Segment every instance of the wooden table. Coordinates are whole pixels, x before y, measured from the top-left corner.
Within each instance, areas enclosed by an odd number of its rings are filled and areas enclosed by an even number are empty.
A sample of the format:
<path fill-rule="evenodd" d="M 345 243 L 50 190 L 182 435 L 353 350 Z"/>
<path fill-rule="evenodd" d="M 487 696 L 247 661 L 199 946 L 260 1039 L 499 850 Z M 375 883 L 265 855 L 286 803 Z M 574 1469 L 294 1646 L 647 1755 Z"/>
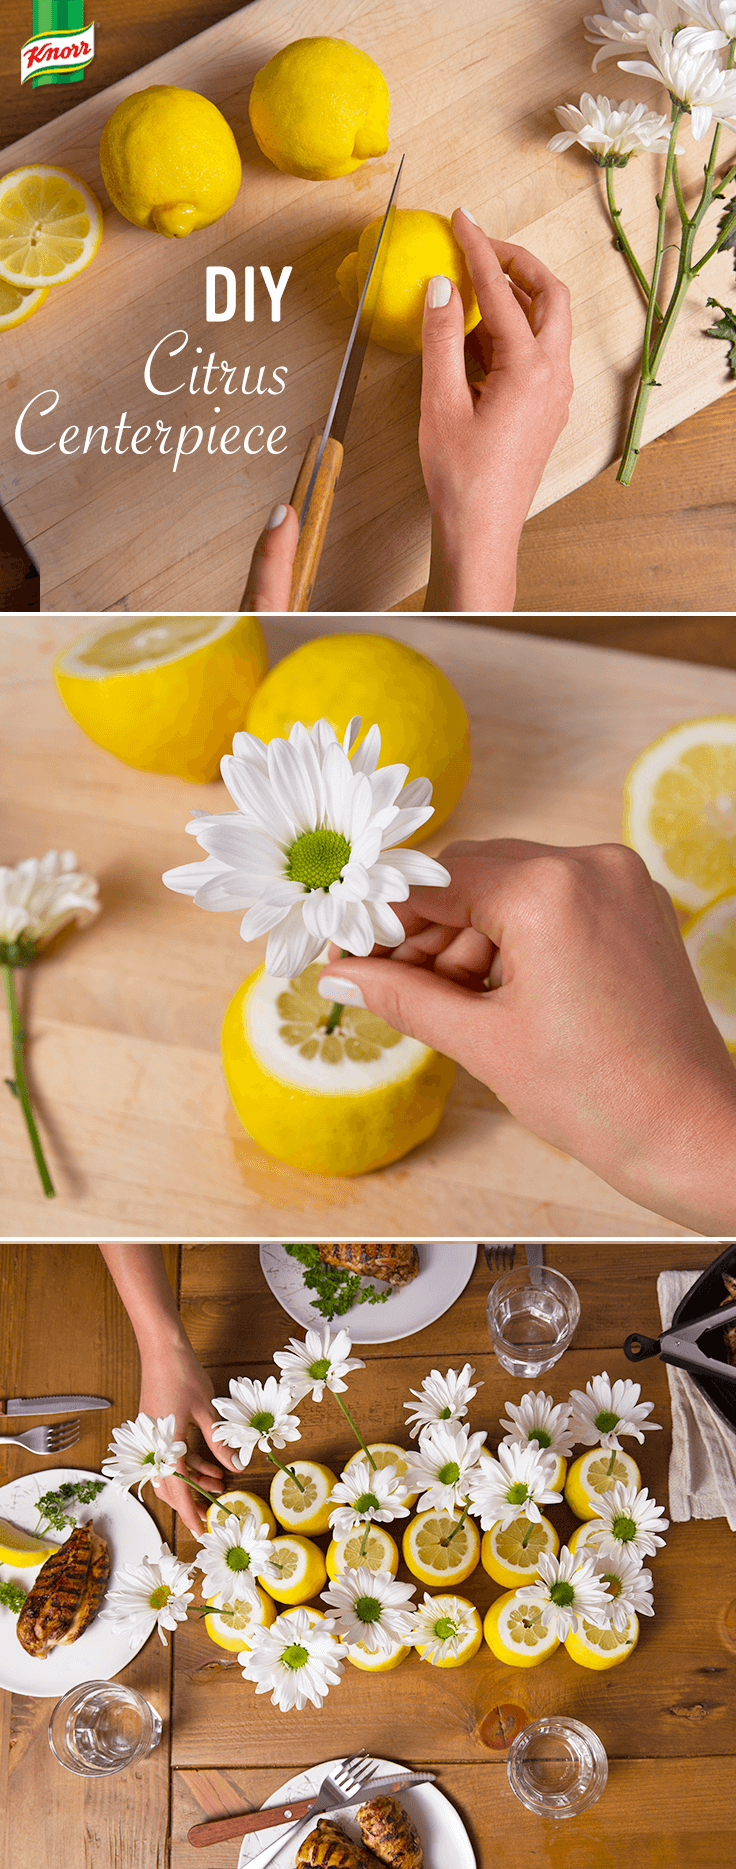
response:
<path fill-rule="evenodd" d="M 732 1799 L 736 1724 L 736 1656 L 724 1619 L 734 1596 L 733 1541 L 725 1520 L 672 1526 L 653 1564 L 656 1616 L 642 1620 L 640 1642 L 628 1665 L 601 1676 L 575 1667 L 562 1649 L 531 1673 L 503 1668 L 485 1647 L 462 1671 L 431 1671 L 413 1656 L 392 1675 L 370 1679 L 349 1668 L 320 1711 L 283 1716 L 242 1680 L 236 1661 L 211 1646 L 202 1624 L 189 1623 L 175 1636 L 171 1712 L 160 1751 L 139 1769 L 97 1787 L 67 1776 L 50 1760 L 44 1736 L 51 1703 L 0 1696 L 10 1760 L 5 1858 L 17 1869 L 68 1869 L 70 1837 L 82 1840 L 91 1869 L 162 1869 L 168 1863 L 165 1767 L 171 1750 L 171 1869 L 190 1869 L 195 1859 L 185 1836 L 192 1823 L 258 1805 L 293 1771 L 361 1746 L 416 1768 L 429 1767 L 469 1828 L 480 1869 L 520 1860 L 527 1869 L 612 1869 L 623 1860 L 634 1869 L 729 1869 L 733 1859 Z M 127 1322 L 94 1248 L 4 1247 L 0 1263 L 19 1323 L 3 1342 L 2 1393 L 76 1387 L 82 1379 L 115 1399 L 110 1417 L 94 1417 L 78 1449 L 79 1465 L 97 1468 L 112 1424 L 136 1410 L 135 1350 Z M 470 1359 L 484 1384 L 470 1407 L 471 1428 L 487 1428 L 494 1451 L 503 1404 L 524 1390 L 501 1371 L 488 1347 L 484 1305 L 490 1277 L 483 1256 L 457 1305 L 432 1327 L 395 1345 L 363 1349 L 366 1368 L 350 1378 L 350 1405 L 367 1436 L 406 1442 L 403 1403 L 433 1365 L 445 1369 Z M 593 1245 L 556 1245 L 550 1259 L 576 1283 L 583 1309 L 573 1347 L 542 1385 L 558 1400 L 605 1367 L 612 1379 L 630 1370 L 619 1347 L 629 1327 L 657 1333 L 656 1274 L 666 1265 L 698 1269 L 709 1253 L 694 1241 L 666 1245 L 638 1240 L 603 1255 Z M 181 1251 L 180 1308 L 187 1333 L 220 1394 L 238 1373 L 262 1377 L 295 1327 L 267 1291 L 253 1246 L 200 1246 Z M 580 1718 L 599 1733 L 611 1762 L 608 1786 L 598 1805 L 569 1825 L 537 1820 L 515 1801 L 507 1786 L 504 1753 L 489 1752 L 478 1739 L 478 1720 L 503 1701 L 519 1705 L 533 1718 L 554 1711 Z M 635 1451 L 649 1492 L 667 1507 L 669 1412 L 666 1371 L 657 1360 L 647 1365 L 643 1389 L 664 1429 Z M 303 1452 L 339 1469 L 353 1449 L 343 1418 L 327 1397 L 320 1409 L 302 1404 Z M 166 1708 L 168 1651 L 154 1637 L 124 1676 Z M 483 1612 L 498 1590 L 480 1569 L 462 1587 Z M 237 1843 L 208 1850 L 210 1869 L 236 1869 Z M 266 1496 L 268 1464 L 259 1456 L 248 1469 L 248 1485 Z M 32 1458 L 13 1448 L 3 1478 L 34 1468 Z M 551 1510 L 563 1541 L 573 1529 L 573 1517 L 564 1505 Z M 191 1559 L 194 1542 L 180 1530 L 178 1554 Z M 51 1325 L 63 1314 L 64 1335 Z"/>

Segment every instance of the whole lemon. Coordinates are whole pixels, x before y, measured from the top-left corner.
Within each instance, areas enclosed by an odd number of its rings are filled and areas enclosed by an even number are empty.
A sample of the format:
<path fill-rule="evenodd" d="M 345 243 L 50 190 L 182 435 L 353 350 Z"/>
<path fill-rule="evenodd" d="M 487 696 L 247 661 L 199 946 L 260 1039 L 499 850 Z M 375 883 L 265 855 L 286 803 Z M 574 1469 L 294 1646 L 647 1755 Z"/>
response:
<path fill-rule="evenodd" d="M 367 159 L 387 153 L 390 95 L 383 74 L 367 53 L 343 40 L 327 37 L 310 37 L 294 41 L 272 57 L 256 75 L 249 102 L 250 123 L 260 149 L 279 170 L 311 180 L 331 179 L 354 171 Z"/>
<path fill-rule="evenodd" d="M 105 126 L 100 143 L 100 164 L 105 185 L 114 207 L 133 224 L 154 230 L 167 237 L 181 238 L 220 219 L 234 202 L 240 186 L 242 172 L 240 156 L 234 134 L 219 109 L 201 94 L 174 86 L 155 85 L 122 99 Z"/>
<path fill-rule="evenodd" d="M 464 308 L 466 336 L 479 322 L 481 314 L 461 248 L 455 239 L 449 218 L 427 210 L 398 209 L 395 216 L 370 336 L 384 349 L 409 354 L 422 351 L 422 324 L 426 289 L 432 275 L 445 274 L 460 290 Z M 362 231 L 357 250 L 348 255 L 337 271 L 339 291 L 353 312 L 357 307 L 381 227 L 380 215 Z"/>

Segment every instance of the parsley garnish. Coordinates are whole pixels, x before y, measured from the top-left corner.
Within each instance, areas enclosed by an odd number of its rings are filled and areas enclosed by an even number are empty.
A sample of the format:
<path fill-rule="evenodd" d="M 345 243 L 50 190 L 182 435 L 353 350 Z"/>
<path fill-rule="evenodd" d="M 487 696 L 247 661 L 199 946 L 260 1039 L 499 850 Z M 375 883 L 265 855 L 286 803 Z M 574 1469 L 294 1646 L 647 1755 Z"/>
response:
<path fill-rule="evenodd" d="M 285 1244 L 285 1251 L 304 1266 L 304 1282 L 313 1295 L 311 1301 L 319 1312 L 329 1321 L 334 1317 L 344 1315 L 353 1305 L 367 1302 L 371 1304 L 384 1303 L 391 1295 L 391 1289 L 380 1293 L 372 1284 L 363 1284 L 361 1276 L 342 1268 L 324 1265 L 316 1246 L 307 1244 Z"/>
<path fill-rule="evenodd" d="M 65 1526 L 76 1524 L 76 1517 L 66 1509 L 74 1499 L 81 1504 L 87 1504 L 94 1500 L 104 1487 L 105 1482 L 101 1480 L 90 1480 L 75 1483 L 65 1482 L 57 1491 L 44 1494 L 37 1502 L 38 1517 L 56 1530 L 63 1530 Z"/>
<path fill-rule="evenodd" d="M 15 1614 L 19 1614 L 27 1595 L 26 1590 L 19 1584 L 8 1581 L 0 1581 L 0 1605 L 8 1608 Z"/>

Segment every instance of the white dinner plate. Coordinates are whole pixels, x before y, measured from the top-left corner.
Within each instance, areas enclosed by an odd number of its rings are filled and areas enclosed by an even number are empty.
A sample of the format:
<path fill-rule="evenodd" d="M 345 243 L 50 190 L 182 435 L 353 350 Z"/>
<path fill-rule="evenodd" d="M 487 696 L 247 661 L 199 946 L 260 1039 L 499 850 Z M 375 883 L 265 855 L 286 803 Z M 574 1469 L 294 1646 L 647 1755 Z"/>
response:
<path fill-rule="evenodd" d="M 354 1344 L 382 1344 L 396 1341 L 424 1328 L 446 1312 L 463 1291 L 472 1273 L 478 1250 L 477 1244 L 453 1242 L 418 1244 L 419 1272 L 407 1285 L 393 1289 L 385 1304 L 359 1304 L 331 1322 L 333 1330 L 345 1326 Z M 305 1328 L 321 1328 L 326 1320 L 311 1302 L 304 1280 L 304 1266 L 285 1252 L 284 1245 L 272 1243 L 260 1245 L 260 1264 L 270 1289 L 288 1315 Z M 386 1283 L 366 1276 L 378 1289 L 386 1290 Z"/>
<path fill-rule="evenodd" d="M 89 1680 L 109 1680 L 122 1670 L 141 1649 L 147 1637 L 130 1639 L 129 1631 L 96 1617 L 73 1644 L 56 1646 L 46 1658 L 31 1657 L 17 1640 L 15 1614 L 0 1605 L 0 1688 L 35 1697 L 59 1699 L 70 1687 Z M 138 1564 L 145 1558 L 157 1558 L 164 1542 L 153 1519 L 138 1498 L 118 1491 L 106 1480 L 103 1491 L 87 1505 L 70 1504 L 78 1524 L 90 1523 L 109 1543 L 112 1575 L 125 1564 Z M 25 1530 L 36 1531 L 37 1521 L 36 1502 L 45 1492 L 57 1490 L 66 1481 L 103 1479 L 103 1475 L 66 1467 L 24 1475 L 0 1488 L 0 1515 Z M 41 1567 L 23 1568 L 1 1564 L 0 1575 L 31 1589 Z M 57 1534 L 40 1524 L 37 1534 L 53 1541 Z M 74 1528 L 70 1526 L 57 1540 L 64 1544 Z"/>
<path fill-rule="evenodd" d="M 416 1825 L 422 1844 L 424 1869 L 476 1869 L 476 1859 L 465 1827 L 455 1808 L 435 1785 L 419 1784 L 402 1793 L 393 1793 Z M 325 1776 L 343 1763 L 342 1758 L 325 1761 L 290 1779 L 265 1801 L 266 1805 L 281 1804 L 289 1800 L 316 1794 Z M 242 1840 L 237 1869 L 247 1869 L 247 1865 L 270 1840 L 275 1841 L 279 1831 L 273 1828 L 247 1834 Z M 363 1785 L 358 1802 L 334 1813 L 334 1820 L 355 1841 L 360 1841 L 360 1832 L 355 1817 L 360 1804 L 370 1800 L 370 1779 Z M 308 1833 L 305 1820 L 294 1835 L 296 1842 L 287 1840 L 272 1860 L 273 1869 L 293 1869 L 297 1847 Z M 375 1777 L 380 1778 L 402 1769 L 396 1762 L 378 1758 L 375 1762 Z M 315 1816 L 312 1828 L 319 1820 Z"/>

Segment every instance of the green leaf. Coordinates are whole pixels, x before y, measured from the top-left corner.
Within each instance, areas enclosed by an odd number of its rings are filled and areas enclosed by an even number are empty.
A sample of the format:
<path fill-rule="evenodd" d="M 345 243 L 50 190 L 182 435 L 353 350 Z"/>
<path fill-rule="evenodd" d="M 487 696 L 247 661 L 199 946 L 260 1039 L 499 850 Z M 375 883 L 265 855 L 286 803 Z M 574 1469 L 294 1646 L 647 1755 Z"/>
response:
<path fill-rule="evenodd" d="M 707 300 L 708 306 L 719 310 L 723 315 L 703 334 L 729 343 L 727 362 L 731 374 L 736 378 L 736 313 L 733 308 L 725 307 L 718 301 L 710 296 Z"/>

